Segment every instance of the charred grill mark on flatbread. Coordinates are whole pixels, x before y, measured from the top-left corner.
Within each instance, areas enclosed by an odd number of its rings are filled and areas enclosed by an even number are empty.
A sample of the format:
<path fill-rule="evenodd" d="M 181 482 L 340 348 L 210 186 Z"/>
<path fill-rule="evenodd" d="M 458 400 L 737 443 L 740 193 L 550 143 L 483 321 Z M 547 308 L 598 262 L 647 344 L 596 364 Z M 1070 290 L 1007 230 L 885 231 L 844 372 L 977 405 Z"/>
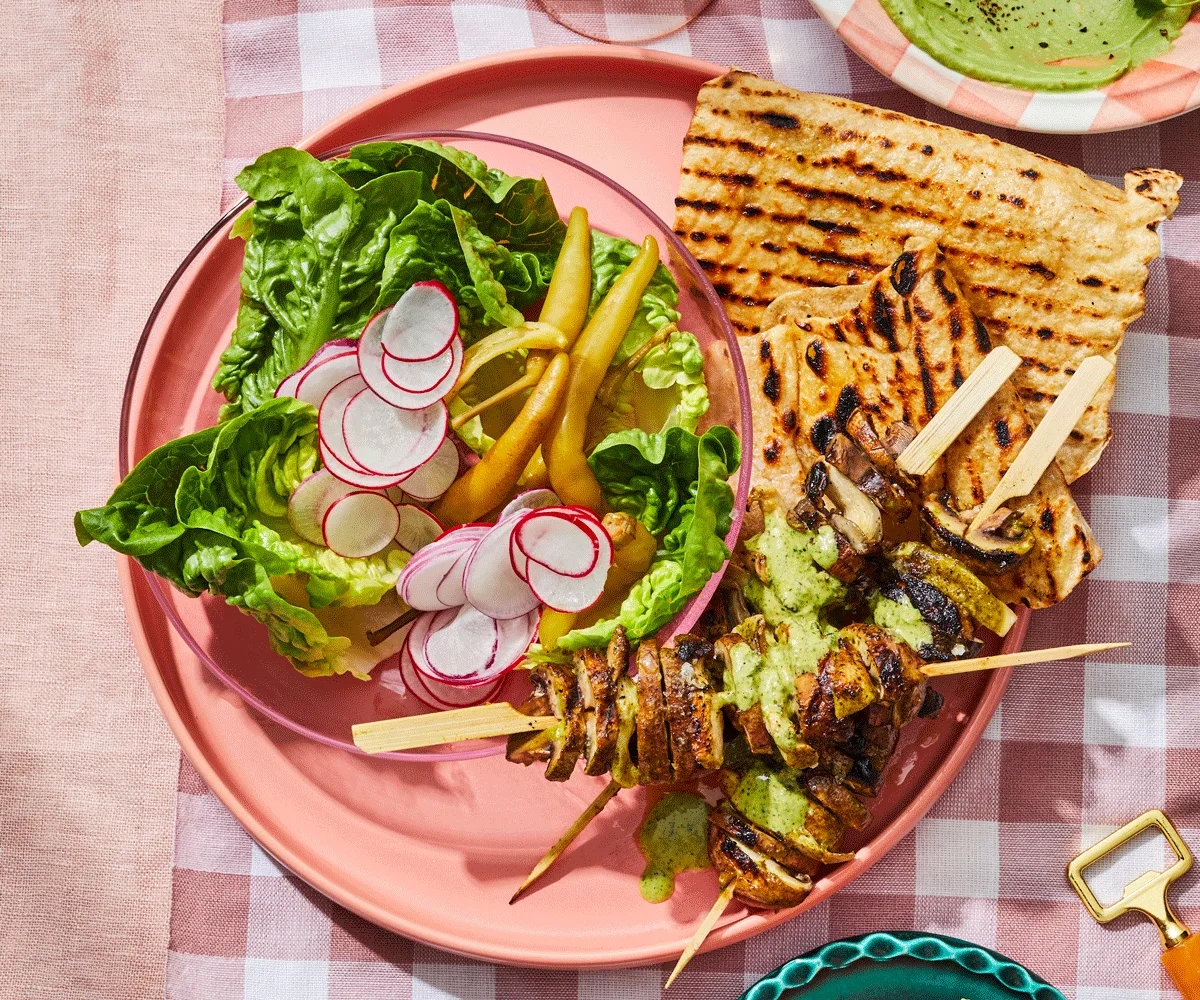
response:
<path fill-rule="evenodd" d="M 1060 342 L 1056 363 L 1118 348 L 1127 324 L 1143 311 L 1146 263 L 1160 252 L 1153 229 L 1175 209 L 1180 178 L 1165 170 L 1128 173 L 1124 192 L 1079 171 L 987 138 L 838 99 L 802 94 L 735 71 L 702 88 L 689 136 L 705 138 L 686 145 L 675 226 L 713 267 L 734 262 L 748 271 L 714 271 L 726 286 L 723 303 L 737 331 L 756 333 L 766 301 L 811 279 L 824 283 L 866 280 L 894 262 L 907 235 L 940 239 L 965 300 L 987 325 L 992 340 L 1031 357 L 1042 342 L 1019 331 L 1070 329 L 1079 343 Z M 1109 437 L 1106 412 L 1111 382 L 1059 456 L 1070 479 L 1091 467 Z M 1062 385 L 1033 370 L 1023 370 L 1014 377 L 1018 389 L 1030 390 L 1030 415 L 1035 424 Z M 783 246 L 783 226 L 788 244 L 865 261 L 854 269 L 796 254 L 770 255 L 757 245 L 763 239 Z M 874 169 L 907 175 L 910 183 L 885 183 L 852 169 L 868 162 Z M 809 218 L 859 230 L 854 234 L 807 225 Z M 721 176 L 754 179 L 753 186 L 717 180 Z M 693 245 L 686 234 L 706 231 L 709 239 Z M 724 248 L 710 238 L 718 232 L 732 236 Z M 1097 287 L 1080 285 L 1078 280 L 1094 276 L 1104 283 Z M 783 129 L 761 116 L 788 116 Z M 1021 199 L 1023 206 L 998 199 L 1000 193 Z M 978 225 L 973 230 L 962 223 L 967 212 Z M 813 168 L 812 160 L 830 161 L 827 167 Z M 757 211 L 743 215 L 743 203 Z"/>
<path fill-rule="evenodd" d="M 772 362 L 772 364 L 763 382 L 762 387 L 763 393 L 774 403 L 779 402 L 780 386 L 780 378 L 779 373 Z"/>
<path fill-rule="evenodd" d="M 921 381 L 926 418 L 931 418 L 937 408 L 932 379 L 924 347 L 923 339 L 918 335 L 914 340 L 913 347 L 918 366 Z"/>
<path fill-rule="evenodd" d="M 990 337 L 986 327 L 978 317 L 975 317 L 973 325 L 976 343 L 980 351 L 985 354 L 989 353 L 992 348 Z"/>
<path fill-rule="evenodd" d="M 832 417 L 825 415 L 815 421 L 810 432 L 810 438 L 814 447 L 819 453 L 823 454 L 827 451 L 834 436 L 837 432 L 837 428 Z"/>
<path fill-rule="evenodd" d="M 899 349 L 895 333 L 895 321 L 890 300 L 877 286 L 871 294 L 872 311 L 871 315 L 875 327 L 882 335 L 886 341 L 890 351 L 895 352 Z"/>
<path fill-rule="evenodd" d="M 840 428 L 844 429 L 851 414 L 862 405 L 862 400 L 856 388 L 850 384 L 843 388 L 839 394 L 836 406 L 835 415 L 837 424 Z"/>
<path fill-rule="evenodd" d="M 809 367 L 820 377 L 824 377 L 825 371 L 825 354 L 823 343 L 819 340 L 814 340 L 807 347 L 805 353 L 805 360 Z"/>
<path fill-rule="evenodd" d="M 806 219 L 808 225 L 825 233 L 840 235 L 859 235 L 861 231 L 857 227 L 843 223 L 814 219 Z"/>
<path fill-rule="evenodd" d="M 903 252 L 893 265 L 891 269 L 891 282 L 896 291 L 904 297 L 910 295 L 917 282 L 917 272 L 914 255 L 908 252 Z"/>
<path fill-rule="evenodd" d="M 1000 418 L 995 421 L 993 425 L 995 435 L 997 443 L 1003 448 L 1007 448 L 1011 443 L 1011 437 L 1006 419 Z"/>

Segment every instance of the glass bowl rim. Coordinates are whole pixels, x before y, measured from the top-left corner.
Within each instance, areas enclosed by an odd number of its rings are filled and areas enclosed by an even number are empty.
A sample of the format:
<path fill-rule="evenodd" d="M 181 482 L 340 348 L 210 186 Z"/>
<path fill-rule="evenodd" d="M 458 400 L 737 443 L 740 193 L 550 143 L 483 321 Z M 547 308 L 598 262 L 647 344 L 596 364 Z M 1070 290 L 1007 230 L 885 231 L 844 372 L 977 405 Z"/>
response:
<path fill-rule="evenodd" d="M 736 384 L 739 390 L 738 437 L 742 450 L 730 529 L 724 540 L 732 551 L 744 517 L 750 486 L 752 427 L 748 380 L 732 324 L 710 279 L 668 224 L 627 188 L 580 160 L 540 144 L 513 137 L 470 130 L 445 129 L 382 133 L 312 154 L 322 161 L 345 155 L 354 147 L 374 142 L 402 142 L 421 139 L 474 140 L 513 146 L 555 159 L 605 185 L 638 210 L 654 227 L 683 263 L 718 321 L 719 331 L 727 346 Z M 253 200 L 244 196 L 211 226 L 184 257 L 163 288 L 152 307 L 135 348 L 124 388 L 118 431 L 118 476 L 122 481 L 134 465 L 131 453 L 131 420 L 136 387 L 145 353 L 157 322 L 167 302 L 193 262 Z M 298 735 L 347 752 L 363 754 L 352 742 L 340 741 L 296 721 L 263 701 L 226 672 L 201 646 L 176 611 L 157 575 L 147 571 L 132 559 L 176 633 L 211 673 L 245 702 L 250 709 Z M 376 753 L 372 757 L 422 763 L 465 760 L 498 755 L 504 746 L 482 741 L 476 748 L 439 754 L 399 751 Z M 725 563 L 661 631 L 673 635 L 685 630 L 675 624 L 685 620 L 690 629 L 715 593 L 728 567 Z"/>

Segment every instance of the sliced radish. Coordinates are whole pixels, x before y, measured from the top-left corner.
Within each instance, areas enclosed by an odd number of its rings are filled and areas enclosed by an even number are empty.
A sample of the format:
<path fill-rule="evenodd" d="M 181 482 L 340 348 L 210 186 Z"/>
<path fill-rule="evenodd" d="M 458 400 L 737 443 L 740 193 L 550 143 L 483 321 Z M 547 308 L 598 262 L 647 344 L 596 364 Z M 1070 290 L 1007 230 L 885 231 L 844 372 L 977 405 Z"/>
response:
<path fill-rule="evenodd" d="M 385 489 L 398 483 L 404 475 L 380 475 L 367 472 L 353 462 L 346 445 L 342 429 L 345 411 L 350 401 L 366 387 L 360 376 L 353 375 L 332 389 L 321 404 L 318 419 L 319 441 L 322 461 L 332 474 L 343 481 L 365 489 Z"/>
<path fill-rule="evenodd" d="M 457 478 L 459 471 L 459 453 L 451 437 L 447 435 L 432 458 L 404 479 L 402 486 L 405 493 L 414 499 L 423 502 L 430 502 L 441 497 Z"/>
<path fill-rule="evenodd" d="M 454 339 L 450 345 L 439 354 L 430 359 L 422 361 L 401 361 L 384 353 L 382 366 L 385 376 L 399 388 L 412 393 L 426 392 L 435 388 L 446 378 L 455 364 Z"/>
<path fill-rule="evenodd" d="M 371 391 L 365 390 L 356 394 L 346 407 L 342 419 L 342 433 L 351 462 L 376 475 L 402 475 L 417 469 L 434 455 L 446 437 L 448 428 L 448 410 L 440 401 L 420 410 L 403 409 L 392 405 Z"/>
<path fill-rule="evenodd" d="M 395 534 L 395 541 L 408 551 L 414 553 L 426 547 L 443 534 L 443 527 L 427 510 L 410 504 L 403 504 L 396 507 L 399 519 L 399 525 Z"/>
<path fill-rule="evenodd" d="M 298 485 L 289 499 L 287 516 L 290 525 L 300 537 L 315 544 L 325 545 L 322 524 L 327 509 L 333 501 L 353 491 L 355 487 L 339 480 L 326 468 L 314 472 Z"/>
<path fill-rule="evenodd" d="M 453 296 L 442 283 L 435 281 L 423 281 L 415 284 L 406 291 L 386 315 L 382 337 L 382 345 L 388 354 L 401 361 L 420 361 L 430 359 L 441 353 L 451 342 L 458 330 L 458 312 Z"/>
<path fill-rule="evenodd" d="M 457 598 L 453 600 L 440 600 L 437 595 L 443 580 L 459 558 L 468 556 L 475 544 L 489 529 L 485 526 L 471 524 L 458 527 L 447 532 L 415 554 L 399 575 L 396 586 L 398 596 L 406 604 L 419 610 L 441 610 L 457 606 L 465 601 L 461 584 L 461 563 L 458 572 L 458 585 L 446 592 Z"/>
<path fill-rule="evenodd" d="M 416 669 L 444 682 L 480 681 L 494 677 L 499 670 L 494 671 L 499 642 L 499 630 L 497 621 L 467 603 L 454 611 L 441 612 L 431 623 L 424 640 L 423 649 L 419 652 L 410 639 L 409 647 Z"/>
<path fill-rule="evenodd" d="M 464 591 L 467 601 L 485 614 L 496 619 L 509 619 L 523 616 L 537 608 L 540 602 L 529 586 L 517 573 L 510 555 L 510 542 L 514 531 L 525 519 L 514 518 L 496 525 L 477 543 L 466 564 L 464 574 Z"/>
<path fill-rule="evenodd" d="M 385 354 L 380 341 L 381 327 L 379 323 L 368 324 L 359 343 L 358 362 L 360 373 L 378 395 L 394 405 L 406 409 L 419 409 L 439 400 L 449 393 L 462 368 L 463 348 L 461 340 L 455 336 L 442 353 L 426 361 L 399 361 Z M 439 369 L 441 374 L 430 379 Z"/>
<path fill-rule="evenodd" d="M 542 602 L 554 610 L 564 612 L 580 612 L 590 607 L 601 597 L 612 560 L 611 540 L 599 525 L 586 519 L 581 518 L 579 523 L 592 532 L 599 547 L 599 555 L 595 567 L 584 577 L 564 576 L 531 559 L 524 566 L 529 587 Z"/>
<path fill-rule="evenodd" d="M 294 397 L 298 383 L 306 372 L 303 368 L 283 379 L 277 387 L 274 393 L 275 398 L 286 397 Z"/>
<path fill-rule="evenodd" d="M 385 492 L 389 499 L 398 506 L 406 502 L 406 498 L 403 490 L 399 485 L 388 487 Z"/>
<path fill-rule="evenodd" d="M 531 489 L 523 492 L 514 497 L 501 511 L 498 520 L 502 521 L 513 515 L 521 512 L 560 504 L 560 498 L 550 489 Z"/>
<path fill-rule="evenodd" d="M 406 648 L 401 654 L 394 678 L 380 674 L 380 683 L 403 696 L 410 694 L 430 709 L 439 710 L 468 707 L 486 702 L 495 696 L 505 682 L 505 675 L 476 685 L 451 685 L 442 683 L 418 672 Z"/>
<path fill-rule="evenodd" d="M 340 383 L 359 373 L 356 353 L 352 349 L 339 353 L 333 353 L 305 370 L 297 385 L 295 392 L 296 398 L 319 408 L 328 394 Z"/>
<path fill-rule="evenodd" d="M 355 491 L 338 498 L 327 508 L 322 524 L 322 531 L 326 545 L 337 554 L 347 558 L 360 558 L 372 555 L 383 549 L 394 539 L 400 520 L 397 509 L 386 497 L 377 492 Z"/>
<path fill-rule="evenodd" d="M 470 557 L 473 546 L 460 552 L 438 585 L 436 591 L 437 600 L 449 607 L 456 607 L 466 603 L 466 598 L 464 586 L 465 569 Z"/>
<path fill-rule="evenodd" d="M 499 638 L 495 660 L 495 669 L 501 672 L 505 672 L 517 664 L 527 651 L 537 634 L 541 616 L 541 609 L 537 608 L 520 618 L 503 620 L 498 623 Z"/>
<path fill-rule="evenodd" d="M 536 561 L 556 573 L 564 576 L 580 578 L 591 572 L 599 559 L 600 546 L 592 532 L 581 523 L 583 519 L 556 509 L 530 511 L 518 524 L 513 534 L 513 539 L 518 549 L 530 560 Z"/>

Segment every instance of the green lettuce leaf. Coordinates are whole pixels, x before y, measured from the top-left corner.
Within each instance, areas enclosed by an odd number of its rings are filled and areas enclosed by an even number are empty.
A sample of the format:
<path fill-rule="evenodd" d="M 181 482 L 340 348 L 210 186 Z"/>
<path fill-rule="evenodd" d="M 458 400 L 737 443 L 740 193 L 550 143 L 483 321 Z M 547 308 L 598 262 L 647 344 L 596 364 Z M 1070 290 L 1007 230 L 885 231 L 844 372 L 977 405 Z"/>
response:
<path fill-rule="evenodd" d="M 266 624 L 273 647 L 305 674 L 320 675 L 344 672 L 348 638 L 328 634 L 311 610 L 289 602 L 277 593 L 271 578 L 297 576 L 303 579 L 310 608 L 376 604 L 394 583 L 408 556 L 396 548 L 366 559 L 346 559 L 297 537 L 286 523 L 287 501 L 295 487 L 317 466 L 316 409 L 292 398 L 279 398 L 214 427 L 163 445 L 144 458 L 117 488 L 105 507 L 78 512 L 74 522 L 80 544 L 96 540 L 136 559 L 192 597 L 207 592 L 221 597 Z"/>
<path fill-rule="evenodd" d="M 635 583 L 616 617 L 570 632 L 559 641 L 559 648 L 570 650 L 606 645 L 618 623 L 624 626 L 631 640 L 651 635 L 677 615 L 730 556 L 723 539 L 732 524 L 733 492 L 726 481 L 740 465 L 740 446 L 731 429 L 716 425 L 700 437 L 676 427 L 655 436 L 635 430 L 612 436 L 618 440 L 603 442 L 589 461 L 612 507 L 629 511 L 657 534 L 652 525 L 665 524 L 666 530 L 648 573 Z M 636 477 L 645 492 L 641 499 L 630 486 L 630 477 Z"/>
<path fill-rule="evenodd" d="M 660 263 L 643 296 L 638 310 L 613 360 L 613 364 L 620 364 L 636 351 L 649 337 L 666 325 L 679 320 L 678 303 L 678 289 L 669 270 Z M 593 282 L 589 308 L 589 317 L 614 283 L 638 254 L 640 247 L 628 240 L 611 236 L 592 230 L 592 264 Z"/>
<path fill-rule="evenodd" d="M 442 280 L 458 298 L 469 341 L 472 327 L 509 325 L 545 293 L 565 230 L 544 180 L 514 177 L 489 168 L 470 153 L 422 141 L 411 143 L 373 143 L 354 148 L 346 159 L 326 162 L 288 146 L 265 154 L 239 174 L 238 183 L 256 203 L 236 220 L 231 235 L 246 240 L 241 303 L 234 333 L 212 383 L 227 398 L 222 420 L 253 409 L 269 398 L 282 379 L 301 366 L 324 341 L 358 335 L 371 313 L 395 302 L 416 280 Z"/>

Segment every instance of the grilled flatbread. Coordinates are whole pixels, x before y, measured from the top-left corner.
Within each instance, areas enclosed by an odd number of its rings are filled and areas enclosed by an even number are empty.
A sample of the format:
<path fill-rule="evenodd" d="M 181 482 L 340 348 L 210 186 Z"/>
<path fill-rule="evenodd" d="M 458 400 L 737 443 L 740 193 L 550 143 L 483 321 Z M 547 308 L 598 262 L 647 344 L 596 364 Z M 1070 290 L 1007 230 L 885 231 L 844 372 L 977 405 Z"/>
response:
<path fill-rule="evenodd" d="M 798 426 L 796 409 L 797 389 L 797 356 L 793 329 L 781 326 L 751 337 L 739 337 L 750 392 L 754 437 L 752 460 L 752 481 L 756 487 L 776 492 L 785 506 L 792 507 L 803 493 L 803 482 L 808 466 L 802 466 L 792 442 Z"/>
<path fill-rule="evenodd" d="M 704 85 L 685 143 L 674 227 L 712 279 L 739 334 L 758 335 L 766 307 L 782 294 L 807 287 L 861 285 L 893 262 L 911 235 L 938 239 L 971 307 L 995 342 L 1006 344 L 1026 360 L 1015 381 L 1030 420 L 1036 425 L 1083 358 L 1098 353 L 1115 362 L 1126 326 L 1143 312 L 1147 264 L 1161 252 L 1156 228 L 1177 206 L 1180 176 L 1156 168 L 1128 173 L 1123 192 L 1076 169 L 992 139 L 839 98 L 801 93 L 735 70 Z M 1110 436 L 1107 410 L 1113 386 L 1110 378 L 1058 455 L 1068 483 L 1092 467 Z"/>
<path fill-rule="evenodd" d="M 799 464 L 806 469 L 821 455 L 812 442 L 812 429 L 819 420 L 833 418 L 843 391 L 850 387 L 882 428 L 899 419 L 921 429 L 993 347 L 986 328 L 974 318 L 939 246 L 931 240 L 912 239 L 890 269 L 866 285 L 861 303 L 836 322 L 816 318 L 768 332 L 774 341 L 787 331 L 796 337 L 798 429 L 794 439 Z M 1042 608 L 1061 601 L 1101 559 L 1100 550 L 1056 463 L 1052 463 L 1030 495 L 1009 505 L 1026 512 L 1033 525 L 1035 545 L 1022 564 L 987 580 L 1000 599 Z M 960 512 L 981 504 L 999 482 L 1034 429 L 1017 391 L 1010 383 L 1003 386 L 949 448 L 921 484 L 926 496 L 948 488 Z"/>

